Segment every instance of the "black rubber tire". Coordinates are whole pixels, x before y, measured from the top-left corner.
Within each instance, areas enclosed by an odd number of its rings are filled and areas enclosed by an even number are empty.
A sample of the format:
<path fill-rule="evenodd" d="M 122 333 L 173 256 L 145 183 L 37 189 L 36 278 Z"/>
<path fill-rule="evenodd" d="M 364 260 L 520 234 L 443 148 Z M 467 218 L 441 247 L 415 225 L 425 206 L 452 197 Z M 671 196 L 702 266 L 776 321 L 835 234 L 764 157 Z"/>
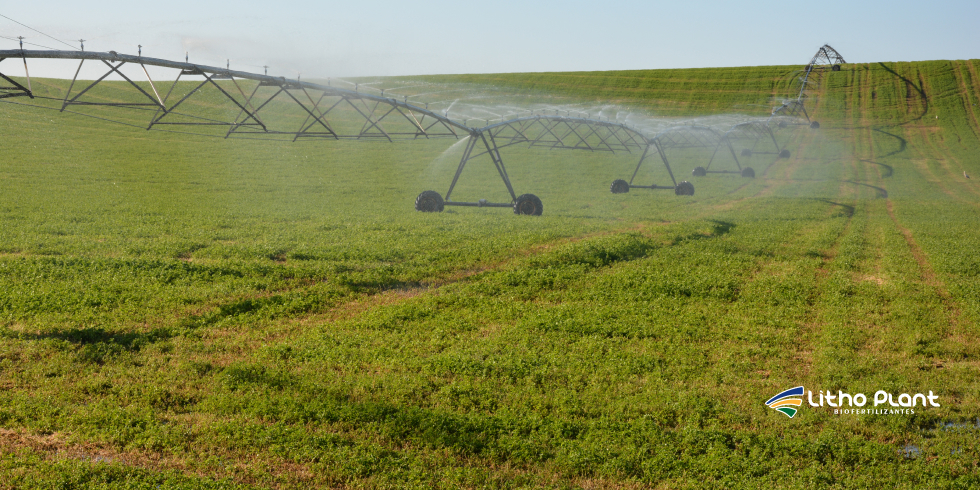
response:
<path fill-rule="evenodd" d="M 705 167 L 698 166 L 692 171 L 692 175 L 696 177 L 701 177 L 706 176 L 707 171 Z"/>
<path fill-rule="evenodd" d="M 813 121 L 812 123 L 811 121 L 810 128 L 813 129 L 819 129 L 820 127 L 820 126 L 819 122 L 815 121 Z"/>
<path fill-rule="evenodd" d="M 425 191 L 419 194 L 415 202 L 415 207 L 416 211 L 425 212 L 442 212 L 444 209 L 444 201 L 441 195 L 434 191 L 428 190 L 430 191 Z"/>
<path fill-rule="evenodd" d="M 615 194 L 628 193 L 630 189 L 629 184 L 627 181 L 621 179 L 617 179 L 612 182 L 610 187 L 610 191 Z"/>
<path fill-rule="evenodd" d="M 789 124 L 785 121 L 782 121 L 778 123 L 778 127 L 783 129 L 788 127 Z"/>
<path fill-rule="evenodd" d="M 694 196 L 694 185 L 687 181 L 683 181 L 675 186 L 675 195 L 682 196 Z"/>
<path fill-rule="evenodd" d="M 751 157 L 752 155 L 752 151 L 753 150 L 745 148 L 747 149 L 742 149 L 741 152 L 740 156 L 745 157 Z"/>
<path fill-rule="evenodd" d="M 755 174 L 754 170 L 750 167 L 744 167 L 741 172 L 741 176 L 747 178 L 754 178 Z"/>
<path fill-rule="evenodd" d="M 790 152 L 788 149 L 784 149 L 780 151 L 779 156 L 781 158 L 790 158 Z"/>
<path fill-rule="evenodd" d="M 527 215 L 540 216 L 543 212 L 543 205 L 540 199 L 536 196 L 532 194 L 523 194 L 516 199 L 513 209 L 515 214 L 520 215 Z"/>
<path fill-rule="evenodd" d="M 836 64 L 832 66 L 832 71 L 836 72 L 841 70 L 841 66 L 837 64 Z"/>

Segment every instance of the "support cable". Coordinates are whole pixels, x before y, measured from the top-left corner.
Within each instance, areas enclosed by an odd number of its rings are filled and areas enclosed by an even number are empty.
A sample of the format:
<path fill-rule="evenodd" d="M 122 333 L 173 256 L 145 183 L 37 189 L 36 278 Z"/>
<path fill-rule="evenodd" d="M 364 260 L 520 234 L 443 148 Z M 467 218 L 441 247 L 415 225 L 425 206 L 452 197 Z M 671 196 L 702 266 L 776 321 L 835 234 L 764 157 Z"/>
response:
<path fill-rule="evenodd" d="M 43 35 L 53 40 L 57 41 L 70 47 L 73 49 L 78 50 L 76 47 L 66 42 L 56 38 L 22 23 L 4 15 L 0 13 L 0 16 L 17 24 L 27 28 L 33 31 Z M 54 49 L 44 46 L 40 46 L 49 49 Z M 39 45 L 33 44 L 39 46 Z"/>

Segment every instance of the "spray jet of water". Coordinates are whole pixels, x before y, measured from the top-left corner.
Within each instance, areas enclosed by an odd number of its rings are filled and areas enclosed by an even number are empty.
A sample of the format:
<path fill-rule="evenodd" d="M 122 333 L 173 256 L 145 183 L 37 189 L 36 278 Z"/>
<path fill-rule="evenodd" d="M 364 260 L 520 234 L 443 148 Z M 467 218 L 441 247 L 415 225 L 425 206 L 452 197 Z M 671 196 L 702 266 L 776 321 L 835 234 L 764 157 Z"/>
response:
<path fill-rule="evenodd" d="M 455 99 L 445 110 L 445 111 L 448 115 L 449 110 L 459 101 L 459 99 Z"/>

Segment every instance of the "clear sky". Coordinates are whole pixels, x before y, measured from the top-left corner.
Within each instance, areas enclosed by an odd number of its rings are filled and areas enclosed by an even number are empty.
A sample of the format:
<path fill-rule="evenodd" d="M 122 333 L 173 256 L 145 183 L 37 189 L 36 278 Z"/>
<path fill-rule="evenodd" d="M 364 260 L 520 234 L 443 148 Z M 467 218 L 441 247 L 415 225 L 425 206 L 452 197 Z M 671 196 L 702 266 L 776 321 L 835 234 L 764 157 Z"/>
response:
<path fill-rule="evenodd" d="M 158 2 L 99 0 L 63 2 L 38 0 L 30 2 L 4 2 L 0 14 L 77 46 L 79 37 L 86 39 L 86 50 L 133 53 L 141 43 L 146 56 L 181 60 L 188 51 L 192 62 L 221 66 L 230 58 L 232 68 L 260 73 L 264 64 L 272 75 L 313 77 L 378 76 L 424 74 L 604 70 L 765 65 L 802 65 L 826 42 L 833 46 L 850 62 L 900 61 L 980 58 L 980 0 L 937 0 L 929 3 L 898 0 L 792 2 L 764 0 L 722 1 L 574 1 L 558 2 L 500 0 L 488 2 L 429 0 L 414 2 L 376 0 L 371 2 L 294 0 L 289 2 L 244 0 L 219 2 L 177 0 Z M 26 41 L 60 49 L 69 48 L 0 16 L 0 37 L 26 36 Z M 17 42 L 0 38 L 0 49 L 17 48 Z"/>

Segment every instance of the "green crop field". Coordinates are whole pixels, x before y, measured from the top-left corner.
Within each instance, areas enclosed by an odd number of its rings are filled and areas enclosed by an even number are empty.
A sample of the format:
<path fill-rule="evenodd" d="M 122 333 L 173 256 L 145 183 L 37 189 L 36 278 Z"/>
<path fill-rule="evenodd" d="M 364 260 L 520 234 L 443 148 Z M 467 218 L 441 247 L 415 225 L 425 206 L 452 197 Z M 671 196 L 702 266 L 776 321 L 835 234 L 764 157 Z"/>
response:
<path fill-rule="evenodd" d="M 689 175 L 702 156 L 677 154 L 677 174 L 697 186 L 694 197 L 640 189 L 612 195 L 608 184 L 631 174 L 639 155 L 509 148 L 502 153 L 517 191 L 542 197 L 544 216 L 516 216 L 508 209 L 449 208 L 443 213 L 415 213 L 414 197 L 426 188 L 445 192 L 463 147 L 451 140 L 396 142 L 227 140 L 139 129 L 23 105 L 0 105 L 0 488 L 978 488 L 980 482 L 980 60 L 847 65 L 823 78 L 812 114 L 821 129 L 791 128 L 778 133 L 792 157 L 747 156 L 758 177 Z M 766 116 L 775 97 L 789 94 L 796 67 L 413 77 L 379 81 L 392 87 L 410 83 L 451 84 L 589 104 L 613 104 L 667 119 L 732 113 Z M 940 405 L 900 414 L 841 414 L 805 403 L 793 419 L 764 405 L 771 396 L 800 384 L 816 393 L 936 393 Z M 468 167 L 455 194 L 461 199 L 510 200 L 491 165 L 483 162 Z M 670 181 L 661 166 L 648 165 L 637 176 L 645 183 Z M 64 80 L 34 80 L 39 92 L 64 86 Z M 115 98 L 111 85 L 98 96 Z"/>

